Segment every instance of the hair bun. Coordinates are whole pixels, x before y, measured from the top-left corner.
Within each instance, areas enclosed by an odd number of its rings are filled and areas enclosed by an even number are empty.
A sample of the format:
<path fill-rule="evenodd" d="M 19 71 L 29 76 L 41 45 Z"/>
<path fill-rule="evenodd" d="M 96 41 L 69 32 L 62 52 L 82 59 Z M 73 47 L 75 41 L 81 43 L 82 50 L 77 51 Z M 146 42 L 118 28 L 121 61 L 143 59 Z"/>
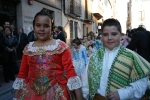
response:
<path fill-rule="evenodd" d="M 49 10 L 45 8 L 44 8 L 39 12 L 44 12 L 45 13 L 51 17 L 52 15 L 52 11 Z"/>

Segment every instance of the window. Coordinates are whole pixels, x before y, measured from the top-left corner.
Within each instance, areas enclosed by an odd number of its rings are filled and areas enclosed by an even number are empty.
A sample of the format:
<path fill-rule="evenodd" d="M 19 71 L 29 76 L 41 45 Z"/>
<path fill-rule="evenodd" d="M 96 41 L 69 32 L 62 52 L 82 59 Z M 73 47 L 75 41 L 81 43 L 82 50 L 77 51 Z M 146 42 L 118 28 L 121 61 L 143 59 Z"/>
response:
<path fill-rule="evenodd" d="M 145 11 L 139 11 L 138 16 L 138 20 L 140 21 L 144 21 L 145 19 Z"/>
<path fill-rule="evenodd" d="M 73 0 L 70 0 L 70 13 L 73 13 Z"/>
<path fill-rule="evenodd" d="M 70 38 L 73 39 L 73 22 L 74 21 L 70 20 Z"/>

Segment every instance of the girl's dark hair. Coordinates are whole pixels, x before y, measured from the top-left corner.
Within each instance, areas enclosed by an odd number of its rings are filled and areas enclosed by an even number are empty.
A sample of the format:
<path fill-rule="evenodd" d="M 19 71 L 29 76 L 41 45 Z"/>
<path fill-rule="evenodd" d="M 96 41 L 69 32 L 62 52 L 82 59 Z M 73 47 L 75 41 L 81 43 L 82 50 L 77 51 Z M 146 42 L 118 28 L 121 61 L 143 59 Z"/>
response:
<path fill-rule="evenodd" d="M 51 23 L 52 25 L 52 20 L 51 11 L 47 9 L 43 8 L 42 10 L 35 15 L 33 22 L 33 28 L 35 24 L 35 20 L 37 16 L 47 16 L 51 19 Z"/>
<path fill-rule="evenodd" d="M 81 41 L 78 37 L 71 42 L 74 43 L 78 45 L 82 44 L 81 43 Z"/>
<path fill-rule="evenodd" d="M 4 26 L 4 31 L 7 27 L 9 29 L 12 34 L 12 31 L 10 27 L 6 26 L 5 28 Z"/>
<path fill-rule="evenodd" d="M 119 32 L 122 33 L 122 31 L 120 23 L 117 19 L 109 18 L 111 19 L 106 19 L 103 24 L 102 27 L 102 32 L 104 28 L 106 26 L 116 26 Z"/>

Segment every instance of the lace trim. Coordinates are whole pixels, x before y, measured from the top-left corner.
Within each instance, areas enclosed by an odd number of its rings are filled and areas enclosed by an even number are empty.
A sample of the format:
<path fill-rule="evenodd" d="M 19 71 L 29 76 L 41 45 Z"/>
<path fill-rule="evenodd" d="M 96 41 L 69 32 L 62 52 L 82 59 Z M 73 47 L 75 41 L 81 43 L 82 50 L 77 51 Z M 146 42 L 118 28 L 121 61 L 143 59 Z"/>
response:
<path fill-rule="evenodd" d="M 12 87 L 15 89 L 19 90 L 23 87 L 23 83 L 24 79 L 20 78 L 16 78 L 16 80 L 14 82 Z"/>
<path fill-rule="evenodd" d="M 67 85 L 69 89 L 70 90 L 74 90 L 82 87 L 82 84 L 80 78 L 77 76 L 73 77 L 72 77 L 68 79 Z"/>
<path fill-rule="evenodd" d="M 46 50 L 51 50 L 52 51 L 58 47 L 59 43 L 60 40 L 58 40 L 60 39 L 56 40 L 56 44 L 54 45 L 50 45 L 42 47 Z M 33 47 L 33 43 L 35 42 L 30 42 L 28 46 L 28 51 L 35 52 L 40 48 L 38 47 Z"/>

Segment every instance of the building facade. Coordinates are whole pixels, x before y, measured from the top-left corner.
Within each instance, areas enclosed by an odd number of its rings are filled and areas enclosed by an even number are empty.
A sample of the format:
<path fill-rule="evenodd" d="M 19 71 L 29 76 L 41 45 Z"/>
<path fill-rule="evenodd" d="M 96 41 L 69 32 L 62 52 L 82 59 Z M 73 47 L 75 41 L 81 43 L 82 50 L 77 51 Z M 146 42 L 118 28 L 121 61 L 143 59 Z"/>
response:
<path fill-rule="evenodd" d="M 126 34 L 127 26 L 126 28 L 127 18 L 127 1 L 125 0 L 116 0 L 115 7 L 116 11 L 115 9 L 116 12 L 115 17 L 118 21 L 119 20 L 120 23 L 122 27 L 122 33 Z"/>
<path fill-rule="evenodd" d="M 149 24 L 150 20 L 150 15 L 149 11 L 150 5 L 149 7 L 150 3 L 150 0 L 130 0 L 128 4 L 128 16 L 127 27 L 130 28 L 136 28 L 140 25 L 144 26 L 146 29 L 150 31 L 150 22 Z"/>
<path fill-rule="evenodd" d="M 22 1 L 18 3 L 17 6 L 17 26 L 19 27 L 23 27 L 26 34 L 30 33 L 29 32 L 33 30 L 33 20 L 36 13 L 40 11 L 44 8 L 48 9 L 51 13 L 53 20 L 53 24 L 57 26 L 61 26 L 62 24 L 62 15 L 61 17 L 62 11 L 62 4 L 61 0 L 34 0 L 32 4 L 31 4 L 28 2 L 33 0 L 20 0 Z"/>
<path fill-rule="evenodd" d="M 0 18 L 3 19 L 3 20 L 0 20 L 0 24 L 3 25 L 2 22 L 2 21 L 7 19 L 11 20 L 9 21 L 14 24 L 16 28 L 21 27 L 23 27 L 25 33 L 27 34 L 31 31 L 33 30 L 33 25 L 32 25 L 35 14 L 40 11 L 44 8 L 48 9 L 51 13 L 53 18 L 53 25 L 56 26 L 62 26 L 66 32 L 67 34 L 67 43 L 70 44 L 71 40 L 77 37 L 82 38 L 84 37 L 82 36 L 87 36 L 89 32 L 98 33 L 101 31 L 101 26 L 102 24 L 105 19 L 114 17 L 114 10 L 115 0 L 1 0 L 0 3 L 0 16 L 1 14 Z"/>
<path fill-rule="evenodd" d="M 3 25 L 3 21 L 9 21 L 13 24 L 14 24 L 16 28 L 22 27 L 23 28 L 25 33 L 27 34 L 31 31 L 33 30 L 33 20 L 36 13 L 40 11 L 44 8 L 48 9 L 51 13 L 53 18 L 53 24 L 57 26 L 61 26 L 62 24 L 62 0 L 1 0 L 0 3 L 0 19 L 4 19 L 0 21 L 0 24 Z"/>
<path fill-rule="evenodd" d="M 67 34 L 67 43 L 69 44 L 72 40 L 73 39 L 77 37 L 82 38 L 84 37 L 82 36 L 87 36 L 89 32 L 95 33 L 99 33 L 101 30 L 101 26 L 104 20 L 113 16 L 114 4 L 113 0 L 63 0 L 63 6 L 62 4 L 64 11 L 63 9 L 62 16 L 62 25 L 64 28 Z"/>

